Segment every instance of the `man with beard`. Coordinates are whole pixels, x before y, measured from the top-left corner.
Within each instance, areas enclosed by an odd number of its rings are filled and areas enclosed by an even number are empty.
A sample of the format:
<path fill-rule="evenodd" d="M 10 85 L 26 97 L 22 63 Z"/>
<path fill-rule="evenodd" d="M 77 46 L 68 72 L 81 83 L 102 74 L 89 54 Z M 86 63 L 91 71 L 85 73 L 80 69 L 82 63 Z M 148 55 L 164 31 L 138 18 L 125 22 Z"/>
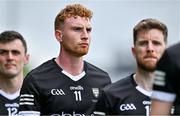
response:
<path fill-rule="evenodd" d="M 137 69 L 135 73 L 106 87 L 103 90 L 103 94 L 98 103 L 97 102 L 96 111 L 93 113 L 96 115 L 144 115 L 148 116 L 149 115 L 150 107 L 150 96 L 152 91 L 153 73 L 155 69 L 157 61 L 159 60 L 164 51 L 166 47 L 167 35 L 167 27 L 161 22 L 155 19 L 148 18 L 141 21 L 134 27 L 133 33 L 134 41 L 134 45 L 132 48 L 132 52 L 136 60 L 137 64 Z"/>
<path fill-rule="evenodd" d="M 106 72 L 83 60 L 83 56 L 87 54 L 89 48 L 91 37 L 91 29 L 92 31 L 91 23 L 92 11 L 79 4 L 71 4 L 73 5 L 68 5 L 56 16 L 55 23 L 55 36 L 60 45 L 60 51 L 59 56 L 48 61 L 44 63 L 30 72 L 25 79 L 21 90 L 19 115 L 23 115 L 28 116 L 28 115 L 35 116 L 43 115 L 60 116 L 91 115 L 93 112 L 98 98 L 101 94 L 101 88 L 105 87 L 106 85 L 111 83 L 109 76 Z"/>
<path fill-rule="evenodd" d="M 5 31 L 0 34 L 0 115 L 12 116 L 16 116 L 18 115 L 19 101 L 20 88 L 21 88 L 24 77 L 23 72 L 24 65 L 28 63 L 29 59 L 29 54 L 27 54 L 27 46 L 25 41 L 22 35 L 19 33 L 15 31 Z"/>

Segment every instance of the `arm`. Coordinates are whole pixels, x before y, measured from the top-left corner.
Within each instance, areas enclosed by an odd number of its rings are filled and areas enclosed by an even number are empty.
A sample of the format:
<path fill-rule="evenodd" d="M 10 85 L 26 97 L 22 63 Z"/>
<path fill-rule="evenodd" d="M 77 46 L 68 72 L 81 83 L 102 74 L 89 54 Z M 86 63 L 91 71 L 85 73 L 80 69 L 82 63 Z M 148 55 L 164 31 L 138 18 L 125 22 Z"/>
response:
<path fill-rule="evenodd" d="M 40 116 L 40 105 L 39 100 L 40 102 L 39 97 L 39 92 L 37 88 L 37 83 L 36 85 L 35 81 L 30 74 L 26 77 L 25 78 L 20 92 L 20 96 L 19 111 L 19 116 Z"/>
<path fill-rule="evenodd" d="M 154 99 L 152 99 L 151 110 L 151 116 L 158 115 L 170 115 L 172 104 L 172 102 L 168 102 Z"/>

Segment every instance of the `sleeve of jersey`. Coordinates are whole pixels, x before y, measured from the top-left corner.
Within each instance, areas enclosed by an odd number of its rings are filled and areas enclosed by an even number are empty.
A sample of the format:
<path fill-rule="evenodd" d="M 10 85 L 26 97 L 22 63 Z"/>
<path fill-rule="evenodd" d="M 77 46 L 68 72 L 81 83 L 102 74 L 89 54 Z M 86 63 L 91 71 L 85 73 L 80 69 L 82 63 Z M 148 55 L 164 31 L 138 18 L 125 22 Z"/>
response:
<path fill-rule="evenodd" d="M 28 74 L 25 78 L 20 92 L 20 96 L 19 109 L 19 116 L 40 116 L 40 107 L 39 90 L 37 84 L 35 80 L 31 75 L 32 74 Z"/>
<path fill-rule="evenodd" d="M 167 51 L 165 51 L 165 52 L 159 62 L 158 61 L 157 70 L 155 72 L 155 78 L 153 88 L 152 98 L 155 99 L 161 100 L 163 101 L 172 102 L 174 101 L 176 96 L 175 93 L 175 89 L 174 85 L 175 79 L 174 81 L 175 77 L 175 67 L 172 60 L 169 55 Z"/>
<path fill-rule="evenodd" d="M 95 107 L 95 111 L 93 112 L 94 116 L 104 116 L 109 114 L 108 111 L 109 113 L 108 108 L 109 106 L 107 102 L 106 96 L 104 91 L 102 91 L 102 94 L 99 98 L 97 103 Z"/>

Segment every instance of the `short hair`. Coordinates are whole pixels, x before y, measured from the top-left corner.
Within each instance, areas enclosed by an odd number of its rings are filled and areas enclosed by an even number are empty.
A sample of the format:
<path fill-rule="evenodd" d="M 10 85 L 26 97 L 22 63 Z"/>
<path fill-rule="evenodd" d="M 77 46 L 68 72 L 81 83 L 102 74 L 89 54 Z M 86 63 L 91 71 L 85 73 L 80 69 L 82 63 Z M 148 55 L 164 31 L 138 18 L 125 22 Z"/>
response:
<path fill-rule="evenodd" d="M 73 5 L 68 5 L 58 13 L 55 19 L 54 26 L 55 30 L 60 29 L 58 28 L 62 28 L 62 27 L 64 23 L 64 22 L 67 18 L 74 17 L 78 16 L 87 18 L 91 19 L 93 15 L 93 12 L 80 4 L 71 4 Z"/>
<path fill-rule="evenodd" d="M 157 29 L 161 31 L 162 31 L 162 32 L 164 36 L 164 41 L 167 43 L 168 30 L 165 24 L 161 22 L 158 20 L 150 18 L 146 18 L 148 19 L 144 19 L 142 20 L 134 27 L 133 32 L 134 46 L 135 44 L 135 43 L 137 40 L 137 36 L 139 32 L 143 31 L 147 31 L 151 29 Z"/>
<path fill-rule="evenodd" d="M 22 35 L 18 32 L 17 31 L 13 31 L 9 30 L 11 31 L 5 31 L 0 34 L 0 43 L 7 43 L 13 41 L 17 39 L 21 41 L 25 50 L 25 53 L 27 53 L 27 45 L 25 40 Z"/>

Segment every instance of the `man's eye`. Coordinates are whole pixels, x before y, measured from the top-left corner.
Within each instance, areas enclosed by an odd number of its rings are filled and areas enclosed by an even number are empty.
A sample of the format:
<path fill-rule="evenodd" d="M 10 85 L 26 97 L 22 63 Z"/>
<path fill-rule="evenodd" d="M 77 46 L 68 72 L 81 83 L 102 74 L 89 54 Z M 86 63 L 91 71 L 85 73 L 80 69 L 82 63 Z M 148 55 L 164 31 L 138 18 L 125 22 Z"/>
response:
<path fill-rule="evenodd" d="M 155 45 L 161 45 L 161 42 L 155 41 L 152 43 Z"/>
<path fill-rule="evenodd" d="M 144 41 L 140 42 L 139 41 L 139 45 L 143 46 L 148 44 L 148 42 Z"/>
<path fill-rule="evenodd" d="M 86 30 L 87 32 L 91 32 L 92 30 L 92 28 L 87 28 Z"/>
<path fill-rule="evenodd" d="M 0 50 L 0 55 L 6 54 L 7 52 L 8 51 Z"/>
<path fill-rule="evenodd" d="M 15 55 L 19 55 L 20 53 L 20 52 L 15 50 L 11 52 L 13 53 L 11 54 Z"/>
<path fill-rule="evenodd" d="M 79 27 L 75 27 L 75 28 L 72 29 L 76 31 L 81 31 L 83 29 Z"/>

